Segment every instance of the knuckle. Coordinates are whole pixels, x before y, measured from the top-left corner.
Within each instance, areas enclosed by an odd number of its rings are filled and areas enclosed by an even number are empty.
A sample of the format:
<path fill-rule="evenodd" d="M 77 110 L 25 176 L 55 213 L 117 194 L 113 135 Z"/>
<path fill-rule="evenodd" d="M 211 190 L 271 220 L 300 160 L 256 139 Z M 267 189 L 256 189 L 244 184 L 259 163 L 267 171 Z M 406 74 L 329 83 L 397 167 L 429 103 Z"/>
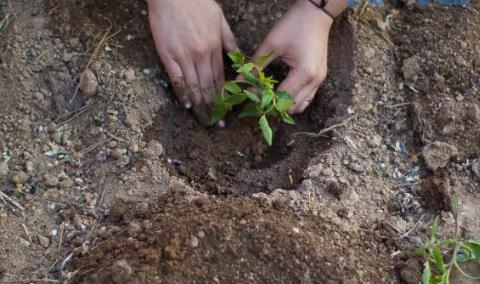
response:
<path fill-rule="evenodd" d="M 308 66 L 304 67 L 302 71 L 303 71 L 304 75 L 307 80 L 311 80 L 315 79 L 318 75 L 318 72 L 316 67 L 312 66 Z"/>
<path fill-rule="evenodd" d="M 193 52 L 194 56 L 198 58 L 202 58 L 208 55 L 210 50 L 207 44 L 203 43 L 199 43 L 198 45 L 197 43 L 193 49 Z"/>
<path fill-rule="evenodd" d="M 325 69 L 321 71 L 319 75 L 319 79 L 322 83 L 326 78 L 327 76 L 327 72 L 328 73 L 326 69 Z"/>
<path fill-rule="evenodd" d="M 171 75 L 170 77 L 172 84 L 175 89 L 184 89 L 185 87 L 184 78 L 180 75 Z"/>

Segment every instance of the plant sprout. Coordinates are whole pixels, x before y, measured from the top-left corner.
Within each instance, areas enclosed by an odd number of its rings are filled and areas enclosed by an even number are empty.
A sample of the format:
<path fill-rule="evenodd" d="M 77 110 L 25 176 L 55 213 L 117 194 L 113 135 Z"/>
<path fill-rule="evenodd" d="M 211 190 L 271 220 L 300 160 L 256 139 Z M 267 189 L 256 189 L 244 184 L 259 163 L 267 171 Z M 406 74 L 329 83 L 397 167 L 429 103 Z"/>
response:
<path fill-rule="evenodd" d="M 457 235 L 453 238 L 440 239 L 437 235 L 438 227 L 438 220 L 436 219 L 433 224 L 430 239 L 422 245 L 418 252 L 425 260 L 422 276 L 422 284 L 450 284 L 450 278 L 453 270 L 456 269 L 465 277 L 474 280 L 480 280 L 480 277 L 475 277 L 468 274 L 460 267 L 460 264 L 471 262 L 475 262 L 480 265 L 480 240 L 464 240 L 458 237 L 458 216 L 456 216 L 457 228 Z M 452 207 L 455 212 L 458 206 L 458 202 L 455 196 L 452 200 Z M 444 257 L 447 252 L 452 252 L 448 258 Z"/>
<path fill-rule="evenodd" d="M 283 122 L 291 125 L 295 124 L 294 119 L 286 111 L 295 103 L 289 92 L 279 91 L 275 91 L 275 84 L 279 83 L 272 76 L 268 76 L 263 72 L 263 67 L 272 54 L 260 57 L 256 62 L 251 62 L 240 52 L 230 52 L 228 55 L 233 62 L 232 66 L 237 73 L 242 75 L 243 80 L 234 80 L 226 82 L 220 94 L 214 98 L 214 105 L 210 119 L 210 123 L 213 125 L 228 114 L 236 105 L 243 105 L 243 110 L 237 115 L 241 118 L 250 117 L 257 117 L 259 126 L 265 140 L 270 147 L 273 141 L 273 132 L 269 122 L 269 117 L 275 117 L 280 118 Z"/>

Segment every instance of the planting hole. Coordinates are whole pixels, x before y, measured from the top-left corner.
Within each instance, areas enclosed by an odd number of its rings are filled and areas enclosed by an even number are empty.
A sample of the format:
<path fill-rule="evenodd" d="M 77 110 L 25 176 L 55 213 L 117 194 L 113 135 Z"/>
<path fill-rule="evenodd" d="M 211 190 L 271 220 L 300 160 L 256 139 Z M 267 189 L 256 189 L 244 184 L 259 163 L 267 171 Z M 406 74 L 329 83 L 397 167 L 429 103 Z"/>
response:
<path fill-rule="evenodd" d="M 255 119 L 238 119 L 234 113 L 227 117 L 227 127 L 223 129 L 202 127 L 190 112 L 181 108 L 173 98 L 159 110 L 152 127 L 147 131 L 147 140 L 157 139 L 162 143 L 166 152 L 165 163 L 171 174 L 184 178 L 196 189 L 213 194 L 236 194 L 247 195 L 260 192 L 270 192 L 275 189 L 296 189 L 304 178 L 303 174 L 310 161 L 328 148 L 330 143 L 330 138 L 309 138 L 292 135 L 296 132 L 317 132 L 324 127 L 325 120 L 338 112 L 338 106 L 347 105 L 351 97 L 350 92 L 351 85 L 350 71 L 353 67 L 349 61 L 351 57 L 351 33 L 347 23 L 335 27 L 336 31 L 331 41 L 331 49 L 336 51 L 330 58 L 330 76 L 318 93 L 315 100 L 305 113 L 295 117 L 296 125 L 292 126 L 272 120 L 271 124 L 274 131 L 274 142 L 272 147 L 267 146 L 262 137 Z"/>

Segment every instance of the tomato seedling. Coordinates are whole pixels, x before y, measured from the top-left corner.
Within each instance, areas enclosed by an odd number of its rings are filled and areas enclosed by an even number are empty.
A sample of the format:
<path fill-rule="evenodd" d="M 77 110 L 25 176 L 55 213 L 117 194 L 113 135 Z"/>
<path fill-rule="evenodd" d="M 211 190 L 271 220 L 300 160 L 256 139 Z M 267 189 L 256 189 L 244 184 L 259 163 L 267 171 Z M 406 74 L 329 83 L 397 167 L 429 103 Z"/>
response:
<path fill-rule="evenodd" d="M 465 272 L 460 265 L 464 263 L 471 262 L 480 264 L 480 240 L 464 240 L 459 237 L 459 228 L 457 211 L 458 203 L 456 196 L 452 196 L 452 209 L 454 210 L 457 227 L 457 232 L 455 238 L 439 238 L 437 233 L 438 231 L 438 220 L 435 218 L 430 238 L 419 248 L 418 253 L 425 258 L 424 266 L 422 276 L 422 284 L 451 284 L 450 280 L 453 270 L 457 270 L 463 276 L 472 280 L 476 281 L 480 280 L 480 276 L 473 276 Z"/>
<path fill-rule="evenodd" d="M 273 132 L 269 122 L 269 117 L 280 118 L 283 122 L 291 125 L 296 124 L 294 120 L 286 111 L 295 103 L 291 95 L 287 92 L 275 90 L 275 84 L 279 83 L 271 76 L 267 76 L 264 72 L 263 68 L 271 55 L 262 56 L 255 62 L 250 61 L 240 52 L 230 52 L 228 55 L 233 62 L 232 66 L 237 73 L 243 75 L 243 80 L 234 80 L 226 82 L 220 94 L 214 97 L 214 104 L 209 122 L 213 125 L 223 118 L 237 105 L 243 105 L 243 110 L 237 115 L 241 118 L 250 117 L 257 117 L 259 126 L 265 140 L 270 147 L 273 141 Z"/>

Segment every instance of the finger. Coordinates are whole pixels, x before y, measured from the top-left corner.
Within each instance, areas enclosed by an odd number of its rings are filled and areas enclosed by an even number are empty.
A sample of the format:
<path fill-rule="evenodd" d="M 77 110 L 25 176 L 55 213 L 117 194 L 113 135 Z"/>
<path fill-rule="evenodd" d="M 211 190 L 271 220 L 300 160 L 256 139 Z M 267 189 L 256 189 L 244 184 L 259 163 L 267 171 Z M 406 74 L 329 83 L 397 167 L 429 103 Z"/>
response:
<path fill-rule="evenodd" d="M 189 96 L 190 100 L 193 104 L 193 111 L 200 123 L 204 125 L 208 125 L 208 110 L 203 102 L 202 95 L 200 88 L 199 82 L 195 68 L 195 64 L 189 60 L 186 60 L 180 63 L 180 68 L 181 66 L 183 72 L 186 84 L 186 92 Z"/>
<path fill-rule="evenodd" d="M 237 45 L 235 37 L 228 23 L 225 18 L 226 17 L 223 17 L 222 28 L 222 43 L 225 50 L 229 52 L 238 50 L 238 45 Z"/>
<path fill-rule="evenodd" d="M 312 85 L 308 86 L 303 90 L 299 93 L 297 97 L 295 97 L 296 103 L 293 109 L 291 110 L 292 114 L 299 114 L 305 111 L 306 108 L 312 103 L 317 91 L 320 85 L 316 84 L 310 84 Z"/>
<path fill-rule="evenodd" d="M 192 107 L 192 103 L 186 91 L 186 85 L 182 70 L 176 61 L 169 57 L 165 57 L 163 62 L 173 86 L 174 92 L 179 101 L 181 105 L 188 109 Z"/>
<path fill-rule="evenodd" d="M 292 68 L 283 82 L 279 85 L 278 90 L 288 92 L 295 100 L 295 104 L 289 109 L 289 113 L 291 114 L 295 113 L 292 111 L 295 110 L 297 106 L 299 98 L 298 97 L 302 90 L 309 86 L 310 80 L 304 76 L 302 74 L 298 69 Z"/>
<path fill-rule="evenodd" d="M 196 64 L 197 76 L 199 80 L 200 89 L 203 102 L 206 106 L 211 107 L 213 104 L 213 100 L 212 98 L 215 92 L 213 71 L 212 68 L 211 58 L 210 56 L 199 63 Z"/>
<path fill-rule="evenodd" d="M 211 66 L 213 74 L 213 81 L 216 94 L 220 93 L 221 89 L 222 89 L 225 82 L 225 77 L 223 59 L 222 48 L 215 50 L 213 54 L 212 55 L 211 62 Z"/>
<path fill-rule="evenodd" d="M 215 90 L 215 95 L 219 94 L 221 91 L 224 85 L 225 81 L 225 77 L 223 59 L 222 49 L 220 48 L 218 49 L 213 52 L 211 62 L 212 63 L 213 77 L 214 84 Z M 220 128 L 225 128 L 226 124 L 224 120 L 219 120 L 221 121 L 217 122 L 216 126 Z"/>

